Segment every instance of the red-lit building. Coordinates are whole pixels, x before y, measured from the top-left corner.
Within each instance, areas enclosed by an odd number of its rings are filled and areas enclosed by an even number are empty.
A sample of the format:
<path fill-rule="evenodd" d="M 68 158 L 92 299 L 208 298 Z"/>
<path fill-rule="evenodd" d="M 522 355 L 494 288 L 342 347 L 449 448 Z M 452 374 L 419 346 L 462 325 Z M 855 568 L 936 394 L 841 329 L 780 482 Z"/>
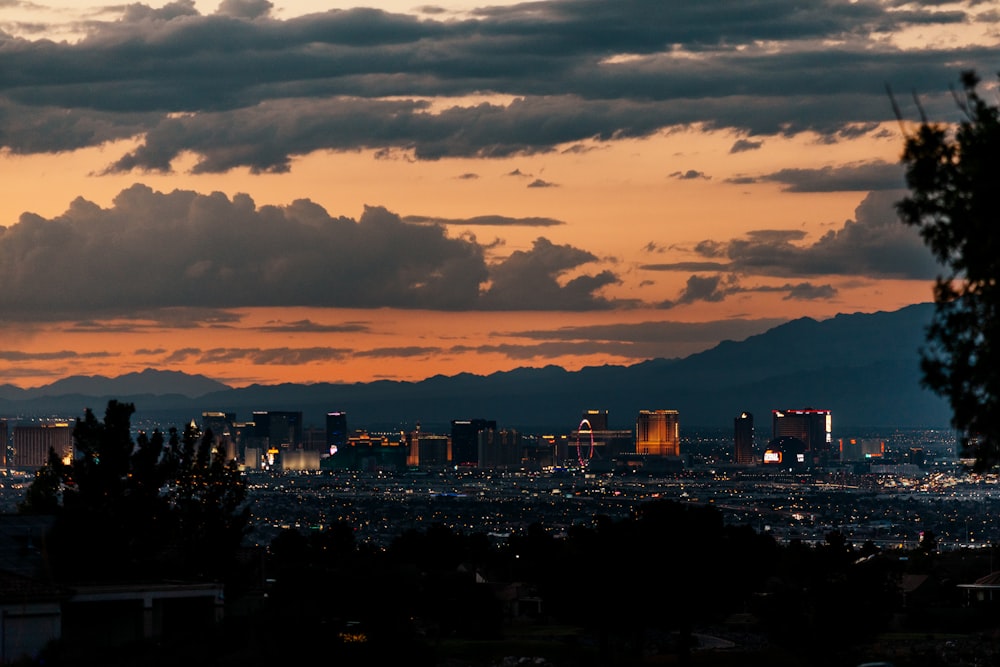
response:
<path fill-rule="evenodd" d="M 806 409 L 772 410 L 772 439 L 787 437 L 793 437 L 802 441 L 806 447 L 806 451 L 815 454 L 824 454 L 830 451 L 832 444 L 832 416 L 830 410 L 824 409 L 804 408 Z"/>

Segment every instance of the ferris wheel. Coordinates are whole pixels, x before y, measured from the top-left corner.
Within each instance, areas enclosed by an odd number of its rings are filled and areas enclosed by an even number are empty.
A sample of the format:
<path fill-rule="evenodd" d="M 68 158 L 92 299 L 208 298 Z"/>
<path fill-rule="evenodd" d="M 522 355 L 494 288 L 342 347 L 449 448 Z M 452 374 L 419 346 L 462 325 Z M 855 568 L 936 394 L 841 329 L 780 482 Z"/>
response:
<path fill-rule="evenodd" d="M 592 426 L 588 419 L 583 419 L 580 423 L 577 429 L 576 449 L 579 463 L 581 467 L 586 467 L 593 456 L 595 451 L 594 434 Z M 589 438 L 589 446 L 587 445 L 586 438 Z"/>

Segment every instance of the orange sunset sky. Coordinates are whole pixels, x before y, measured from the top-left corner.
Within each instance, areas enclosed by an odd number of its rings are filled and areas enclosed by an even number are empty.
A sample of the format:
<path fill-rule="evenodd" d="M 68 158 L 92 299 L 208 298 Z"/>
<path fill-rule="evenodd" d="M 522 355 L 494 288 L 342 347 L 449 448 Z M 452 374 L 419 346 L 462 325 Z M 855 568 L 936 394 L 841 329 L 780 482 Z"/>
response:
<path fill-rule="evenodd" d="M 995 3 L 976 2 L 651 0 L 410 4 L 238 0 L 110 5 L 16 1 L 0 5 L 0 382 L 33 388 L 73 374 L 117 375 L 150 367 L 199 373 L 230 384 L 404 379 L 555 364 L 569 368 L 682 356 L 764 331 L 788 319 L 887 310 L 929 300 L 936 267 L 915 233 L 897 221 L 892 204 L 906 194 L 899 155 L 920 103 L 929 117 L 950 123 L 959 118 L 950 91 L 964 69 L 976 69 L 993 89 L 1000 64 L 1000 13 Z M 886 86 L 893 90 L 907 120 L 895 119 Z"/>

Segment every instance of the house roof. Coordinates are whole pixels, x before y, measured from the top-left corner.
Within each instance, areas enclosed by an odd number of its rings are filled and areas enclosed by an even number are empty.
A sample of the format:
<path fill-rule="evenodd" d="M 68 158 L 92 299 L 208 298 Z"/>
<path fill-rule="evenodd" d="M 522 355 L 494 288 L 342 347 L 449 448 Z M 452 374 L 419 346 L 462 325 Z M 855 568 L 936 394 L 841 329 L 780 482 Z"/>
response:
<path fill-rule="evenodd" d="M 1000 571 L 995 571 L 977 580 L 971 584 L 960 584 L 957 586 L 961 588 L 984 589 L 1000 589 Z"/>

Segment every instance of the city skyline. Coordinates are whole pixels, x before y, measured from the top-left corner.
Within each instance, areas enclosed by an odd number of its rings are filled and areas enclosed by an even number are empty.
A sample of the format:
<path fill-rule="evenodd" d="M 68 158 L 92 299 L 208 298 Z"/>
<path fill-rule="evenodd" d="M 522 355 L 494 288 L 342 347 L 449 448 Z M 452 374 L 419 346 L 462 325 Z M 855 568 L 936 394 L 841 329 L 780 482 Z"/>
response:
<path fill-rule="evenodd" d="M 936 267 L 916 233 L 897 221 L 891 205 L 905 194 L 899 158 L 905 132 L 919 116 L 911 90 L 931 120 L 957 118 L 950 90 L 962 69 L 975 68 L 992 88 L 999 44 L 995 9 L 976 3 L 819 2 L 803 7 L 777 0 L 746 7 L 743 3 L 458 2 L 427 7 L 235 0 L 84 7 L 60 1 L 0 6 L 0 36 L 9 70 L 0 79 L 0 169 L 7 187 L 0 208 L 0 369 L 7 383 L 32 388 L 72 374 L 117 375 L 152 367 L 202 374 L 229 384 L 403 380 L 554 364 L 569 368 L 686 356 L 728 339 L 740 340 L 796 317 L 890 310 L 929 300 Z M 886 87 L 893 89 L 907 121 L 897 123 Z"/>

